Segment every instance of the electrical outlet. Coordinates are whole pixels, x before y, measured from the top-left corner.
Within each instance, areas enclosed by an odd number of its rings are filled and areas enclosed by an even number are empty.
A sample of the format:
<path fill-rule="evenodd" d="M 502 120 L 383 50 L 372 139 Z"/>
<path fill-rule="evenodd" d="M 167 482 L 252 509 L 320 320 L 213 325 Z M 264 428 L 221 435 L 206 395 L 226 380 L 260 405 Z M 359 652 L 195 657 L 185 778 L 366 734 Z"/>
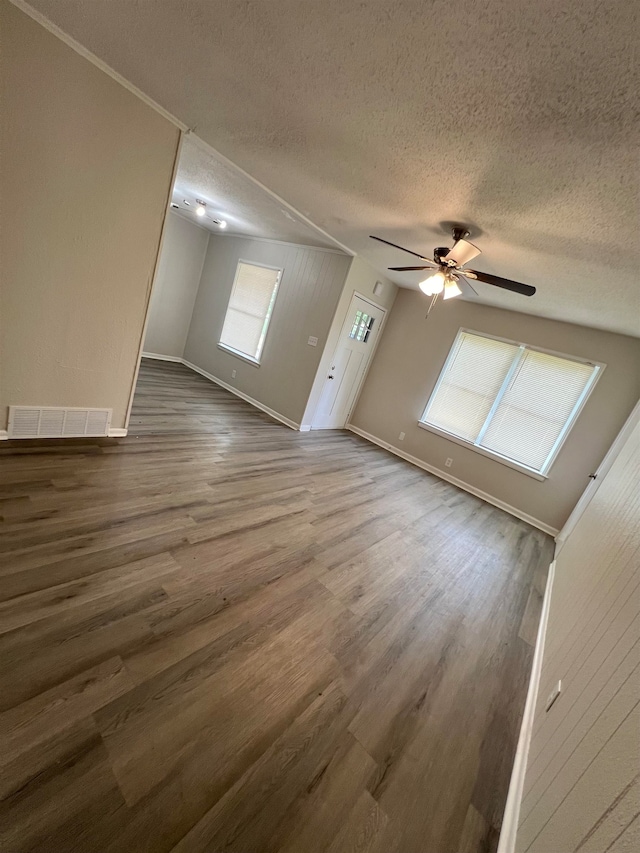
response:
<path fill-rule="evenodd" d="M 231 373 L 232 378 L 236 378 L 236 373 L 238 372 L 234 369 L 233 371 L 232 369 L 232 375 Z"/>
<path fill-rule="evenodd" d="M 308 345 L 315 347 L 318 343 L 318 337 L 313 336 L 309 336 L 308 341 Z"/>
<path fill-rule="evenodd" d="M 399 440 L 404 440 L 405 436 L 405 432 L 400 432 L 399 436 Z"/>
<path fill-rule="evenodd" d="M 453 459 L 451 458 L 447 458 L 445 462 L 445 467 L 451 467 L 453 463 Z"/>

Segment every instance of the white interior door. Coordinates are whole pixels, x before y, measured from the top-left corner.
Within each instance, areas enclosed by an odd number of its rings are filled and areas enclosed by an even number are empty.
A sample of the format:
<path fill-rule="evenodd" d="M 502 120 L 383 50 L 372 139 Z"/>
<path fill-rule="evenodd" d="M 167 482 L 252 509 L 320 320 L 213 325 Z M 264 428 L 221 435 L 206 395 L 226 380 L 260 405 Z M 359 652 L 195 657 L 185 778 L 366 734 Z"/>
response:
<path fill-rule="evenodd" d="M 375 342 L 385 315 L 385 311 L 362 298 L 354 295 L 349 308 L 321 395 L 312 425 L 312 429 L 338 429 L 344 427 L 353 406 L 362 379 L 372 354 Z"/>

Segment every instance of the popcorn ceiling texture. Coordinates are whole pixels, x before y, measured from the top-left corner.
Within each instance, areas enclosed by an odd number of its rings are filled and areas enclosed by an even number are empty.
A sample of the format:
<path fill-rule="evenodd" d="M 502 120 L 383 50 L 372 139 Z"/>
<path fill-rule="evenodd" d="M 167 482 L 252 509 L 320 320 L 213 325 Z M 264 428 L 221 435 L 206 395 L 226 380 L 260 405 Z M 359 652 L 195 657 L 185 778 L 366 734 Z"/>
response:
<path fill-rule="evenodd" d="M 36 8 L 186 124 L 201 137 L 381 271 L 407 256 L 372 244 L 367 235 L 372 232 L 426 253 L 448 241 L 440 223 L 459 219 L 484 232 L 476 238 L 483 251 L 477 268 L 537 285 L 539 294 L 530 300 L 477 284 L 482 302 L 640 336 L 638 209 L 638 4 L 633 0 L 550 0 L 376 1 L 336 0 L 169 0 L 135 3 L 130 0 L 32 0 Z M 418 275 L 396 278 L 396 282 L 415 288 Z"/>
<path fill-rule="evenodd" d="M 189 134 L 184 137 L 173 194 L 173 202 L 181 205 L 176 214 L 213 233 L 220 234 L 220 229 L 210 218 L 224 219 L 228 224 L 223 234 L 239 234 L 261 238 L 282 240 L 298 244 L 322 247 L 337 248 L 333 242 L 301 221 L 279 201 L 256 185 L 252 179 L 227 162 L 214 151 Z M 196 198 L 206 202 L 208 215 L 202 218 L 196 216 Z M 190 200 L 190 209 L 184 210 L 184 199 Z"/>

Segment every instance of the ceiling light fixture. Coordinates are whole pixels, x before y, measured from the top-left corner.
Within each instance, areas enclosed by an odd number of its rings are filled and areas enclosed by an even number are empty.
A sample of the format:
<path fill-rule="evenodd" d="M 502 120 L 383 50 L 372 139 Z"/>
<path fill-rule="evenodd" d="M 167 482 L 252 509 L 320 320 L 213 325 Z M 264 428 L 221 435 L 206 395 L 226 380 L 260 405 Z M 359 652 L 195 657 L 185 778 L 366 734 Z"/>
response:
<path fill-rule="evenodd" d="M 183 199 L 183 203 L 187 206 L 190 206 L 191 204 L 187 199 Z"/>
<path fill-rule="evenodd" d="M 195 211 L 197 216 L 202 217 L 206 214 L 206 203 L 200 200 L 196 201 L 197 206 Z"/>
<path fill-rule="evenodd" d="M 225 220 L 212 218 L 212 222 L 218 226 L 219 228 L 224 229 L 227 227 L 227 223 Z"/>
<path fill-rule="evenodd" d="M 442 292 L 445 287 L 446 278 L 444 273 L 441 271 L 437 271 L 419 283 L 419 287 L 426 295 L 435 295 Z"/>
<path fill-rule="evenodd" d="M 454 298 L 462 294 L 462 292 L 457 283 L 457 279 L 452 276 L 446 278 L 444 285 L 444 290 L 443 299 L 447 300 L 451 298 Z"/>

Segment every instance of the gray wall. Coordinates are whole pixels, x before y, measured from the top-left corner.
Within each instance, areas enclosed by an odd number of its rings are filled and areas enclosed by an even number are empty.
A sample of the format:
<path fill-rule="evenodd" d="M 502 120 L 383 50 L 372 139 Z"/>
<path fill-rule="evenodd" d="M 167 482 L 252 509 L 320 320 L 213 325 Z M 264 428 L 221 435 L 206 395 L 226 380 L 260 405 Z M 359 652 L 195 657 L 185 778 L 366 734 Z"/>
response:
<path fill-rule="evenodd" d="M 588 475 L 596 469 L 640 396 L 640 340 L 633 338 L 457 300 L 440 304 L 425 321 L 427 300 L 421 293 L 400 289 L 352 419 L 355 426 L 439 469 L 445 470 L 445 459 L 450 456 L 454 461 L 448 472 L 457 478 L 557 530 L 561 528 L 588 482 Z M 544 348 L 607 363 L 606 368 L 549 472 L 549 478 L 542 482 L 421 428 L 417 424 L 460 326 Z M 398 437 L 402 430 L 407 435 L 401 443 Z"/>
<path fill-rule="evenodd" d="M 352 258 L 340 253 L 276 242 L 236 237 L 211 235 L 184 353 L 186 360 L 296 423 L 300 423 L 316 373 L 317 368 Z M 253 365 L 219 348 L 218 344 L 237 265 L 240 259 L 281 267 L 283 272 L 260 366 Z M 319 338 L 315 348 L 306 344 L 310 335 Z"/>
<path fill-rule="evenodd" d="M 640 780 L 639 776 L 640 738 L 640 593 L 638 589 L 638 562 L 640 551 L 640 425 L 637 426 L 557 557 L 533 734 L 530 746 L 516 842 L 516 853 L 567 853 L 578 850 L 582 853 L 629 853 L 640 850 Z M 562 693 L 549 712 L 545 713 L 546 698 L 559 679 L 564 683 Z"/>
<path fill-rule="evenodd" d="M 158 269 L 151 298 L 144 348 L 144 352 L 182 358 L 208 244 L 209 232 L 170 212 L 167 219 Z"/>
<path fill-rule="evenodd" d="M 8 2 L 0 0 L 0 19 L 3 98 L 2 145 L 0 163 L 3 200 L 0 227 L 2 267 L 2 323 L 0 395 L 0 430 L 5 427 L 9 404 L 113 408 L 113 428 L 123 428 L 130 398 L 179 139 L 179 130 L 129 91 Z"/>

